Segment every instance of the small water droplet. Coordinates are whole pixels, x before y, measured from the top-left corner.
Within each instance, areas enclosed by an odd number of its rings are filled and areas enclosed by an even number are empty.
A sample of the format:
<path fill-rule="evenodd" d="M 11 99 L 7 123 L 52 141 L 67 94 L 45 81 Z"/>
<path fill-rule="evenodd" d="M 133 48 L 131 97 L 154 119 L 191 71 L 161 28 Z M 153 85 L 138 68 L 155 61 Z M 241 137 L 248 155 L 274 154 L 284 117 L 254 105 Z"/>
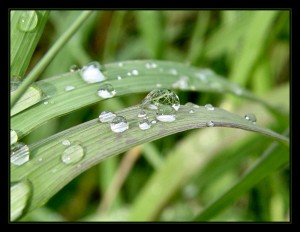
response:
<path fill-rule="evenodd" d="M 159 106 L 168 105 L 172 107 L 177 111 L 179 110 L 180 106 L 180 102 L 178 97 L 173 91 L 166 89 L 154 89 L 145 97 L 141 104 L 141 107 L 144 108 L 154 109 L 158 109 Z"/>
<path fill-rule="evenodd" d="M 122 67 L 123 65 L 122 61 L 121 63 L 120 61 L 118 64 L 119 67 Z"/>
<path fill-rule="evenodd" d="M 126 131 L 129 127 L 129 125 L 125 117 L 121 116 L 116 116 L 112 121 L 110 124 L 111 129 L 113 132 L 120 133 Z"/>
<path fill-rule="evenodd" d="M 29 148 L 26 144 L 19 142 L 17 142 L 11 146 L 11 153 L 10 162 L 18 166 L 19 166 L 29 161 Z"/>
<path fill-rule="evenodd" d="M 39 158 L 38 160 L 39 162 L 43 161 L 43 158 Z"/>
<path fill-rule="evenodd" d="M 190 107 L 196 108 L 200 108 L 200 106 L 195 104 L 191 102 L 187 102 L 185 105 L 185 106 Z"/>
<path fill-rule="evenodd" d="M 172 75 L 177 75 L 178 73 L 176 69 L 171 69 L 169 70 Z"/>
<path fill-rule="evenodd" d="M 121 76 L 117 76 L 117 80 L 121 80 L 123 78 Z"/>
<path fill-rule="evenodd" d="M 159 83 L 157 83 L 156 86 L 158 88 L 162 87 L 163 86 Z"/>
<path fill-rule="evenodd" d="M 204 107 L 207 109 L 205 110 L 210 110 L 210 111 L 214 110 L 214 107 L 210 104 L 206 104 Z"/>
<path fill-rule="evenodd" d="M 70 72 L 75 72 L 80 70 L 80 69 L 77 65 L 73 64 L 75 65 L 71 65 L 69 69 Z"/>
<path fill-rule="evenodd" d="M 64 146 L 68 146 L 72 144 L 71 143 L 68 139 L 66 139 L 62 141 L 62 143 Z"/>
<path fill-rule="evenodd" d="M 73 144 L 75 145 L 68 146 L 64 151 L 62 154 L 61 158 L 62 162 L 68 165 L 76 164 L 77 163 L 81 160 L 83 159 L 84 155 L 84 151 L 83 147 L 79 144 Z"/>
<path fill-rule="evenodd" d="M 256 123 L 257 120 L 255 114 L 251 113 L 249 113 L 244 116 L 246 120 L 247 120 L 253 123 Z"/>
<path fill-rule="evenodd" d="M 46 105 L 50 102 L 47 101 L 44 101 L 43 104 Z"/>
<path fill-rule="evenodd" d="M 75 89 L 75 87 L 70 85 L 66 86 L 65 86 L 64 90 L 67 91 L 71 91 Z"/>
<path fill-rule="evenodd" d="M 156 114 L 156 119 L 163 122 L 172 122 L 176 120 L 176 112 L 173 107 L 172 107 L 168 105 L 163 105 L 158 107 Z"/>
<path fill-rule="evenodd" d="M 146 117 L 147 115 L 145 111 L 140 111 L 138 115 L 138 117 Z"/>
<path fill-rule="evenodd" d="M 186 76 L 181 76 L 177 81 L 172 84 L 173 89 L 174 88 L 176 88 L 180 89 L 185 90 L 189 89 L 189 83 L 188 85 L 189 78 Z"/>
<path fill-rule="evenodd" d="M 132 75 L 138 75 L 139 74 L 138 70 L 134 69 L 133 71 L 132 69 Z"/>
<path fill-rule="evenodd" d="M 115 89 L 114 88 L 111 84 L 105 84 L 101 85 L 98 91 L 98 96 L 99 96 L 106 99 L 107 98 L 112 98 L 116 93 Z"/>
<path fill-rule="evenodd" d="M 21 11 L 20 17 L 18 23 L 18 27 L 21 31 L 28 32 L 33 31 L 36 27 L 38 23 L 38 16 L 36 12 L 37 11 L 31 10 Z"/>
<path fill-rule="evenodd" d="M 212 121 L 208 121 L 207 124 L 208 127 L 213 127 L 214 126 L 214 122 Z"/>
<path fill-rule="evenodd" d="M 151 122 L 152 124 L 156 124 L 158 122 L 156 120 L 152 120 Z"/>
<path fill-rule="evenodd" d="M 15 144 L 18 140 L 18 136 L 16 132 L 16 131 L 11 129 L 10 132 L 10 145 Z"/>
<path fill-rule="evenodd" d="M 99 121 L 103 123 L 106 122 L 111 122 L 116 116 L 117 115 L 111 112 L 105 111 L 103 111 L 99 116 Z"/>
<path fill-rule="evenodd" d="M 147 69 L 156 68 L 157 68 L 157 64 L 156 64 L 152 62 L 149 62 L 145 64 L 145 66 Z"/>
<path fill-rule="evenodd" d="M 147 129 L 151 128 L 151 124 L 147 119 L 143 119 L 140 123 L 139 121 L 139 128 L 143 130 L 147 130 Z"/>
<path fill-rule="evenodd" d="M 11 214 L 10 217 L 11 221 L 13 221 L 17 219 L 22 215 L 23 215 L 27 205 L 28 205 L 30 196 L 32 191 L 31 183 L 27 180 L 23 181 L 21 181 L 14 184 L 10 187 L 10 210 Z"/>
<path fill-rule="evenodd" d="M 192 114 L 196 112 L 192 109 L 188 112 Z"/>
<path fill-rule="evenodd" d="M 130 76 L 132 75 L 131 72 L 128 72 L 127 75 Z"/>
<path fill-rule="evenodd" d="M 80 72 L 82 78 L 85 82 L 89 83 L 93 83 L 100 82 L 106 79 L 102 72 L 100 71 L 101 67 L 99 63 L 95 61 L 93 62 L 91 62 L 83 66 Z"/>

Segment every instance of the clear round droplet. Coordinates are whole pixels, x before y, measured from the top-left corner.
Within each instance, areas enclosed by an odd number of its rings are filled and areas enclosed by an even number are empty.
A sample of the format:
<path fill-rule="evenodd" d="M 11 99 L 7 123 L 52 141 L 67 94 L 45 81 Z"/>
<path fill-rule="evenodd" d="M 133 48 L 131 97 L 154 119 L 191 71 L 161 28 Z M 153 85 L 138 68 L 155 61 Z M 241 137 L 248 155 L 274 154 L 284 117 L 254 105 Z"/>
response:
<path fill-rule="evenodd" d="M 10 220 L 13 221 L 17 219 L 21 216 L 22 216 L 27 205 L 28 205 L 30 196 L 32 191 L 32 187 L 31 183 L 27 180 L 23 181 L 21 181 L 14 184 L 10 187 L 10 212 L 11 212 L 10 216 Z"/>
<path fill-rule="evenodd" d="M 142 130 L 146 130 L 150 128 L 151 128 L 151 124 L 147 119 L 143 119 L 140 123 L 139 121 L 139 128 Z"/>
<path fill-rule="evenodd" d="M 10 132 L 10 145 L 15 144 L 18 140 L 18 136 L 16 132 L 16 131 L 11 129 Z"/>
<path fill-rule="evenodd" d="M 114 88 L 111 84 L 105 84 L 101 85 L 98 91 L 98 96 L 99 96 L 106 99 L 107 98 L 112 98 L 116 93 L 115 89 Z"/>
<path fill-rule="evenodd" d="M 75 164 L 82 160 L 85 154 L 84 155 L 84 150 L 82 146 L 79 144 L 73 144 L 75 145 L 68 146 L 63 152 L 61 156 L 61 159 L 64 164 L 69 165 Z"/>
<path fill-rule="evenodd" d="M 191 114 L 195 113 L 196 112 L 192 109 L 188 112 Z"/>
<path fill-rule="evenodd" d="M 91 62 L 83 66 L 81 70 L 80 69 L 80 74 L 83 80 L 88 83 L 93 83 L 100 82 L 106 79 L 102 72 L 100 71 L 101 67 L 99 63 L 100 62 L 93 61 L 95 62 Z"/>
<path fill-rule="evenodd" d="M 11 146 L 11 153 L 10 162 L 18 166 L 19 166 L 29 161 L 29 148 L 26 144 L 19 142 L 17 142 Z"/>
<path fill-rule="evenodd" d="M 180 103 L 179 98 L 173 91 L 166 89 L 154 89 L 145 97 L 141 104 L 142 109 L 143 108 L 154 109 L 158 109 L 158 107 L 163 106 L 169 106 L 173 107 L 176 111 L 178 111 L 180 107 Z"/>
<path fill-rule="evenodd" d="M 133 69 L 131 73 L 133 74 L 131 75 L 138 75 L 139 74 L 138 70 L 134 69 L 134 71 Z"/>
<path fill-rule="evenodd" d="M 168 105 L 163 105 L 158 108 L 156 114 L 156 119 L 163 122 L 172 122 L 176 120 L 176 112 L 173 107 L 172 107 Z"/>
<path fill-rule="evenodd" d="M 110 124 L 111 129 L 113 132 L 120 133 L 126 131 L 129 127 L 129 125 L 125 117 L 121 116 L 116 116 L 112 121 Z"/>
<path fill-rule="evenodd" d="M 75 89 L 75 87 L 70 85 L 66 86 L 65 86 L 64 90 L 67 91 L 71 91 Z"/>
<path fill-rule="evenodd" d="M 249 121 L 253 123 L 256 123 L 257 120 L 255 114 L 251 113 L 249 113 L 245 115 L 244 118 Z"/>
<path fill-rule="evenodd" d="M 36 27 L 38 23 L 38 16 L 36 12 L 37 11 L 32 10 L 28 10 L 26 11 L 22 11 L 22 12 L 19 19 L 18 23 L 18 27 L 21 31 L 28 32 L 33 31 Z"/>
<path fill-rule="evenodd" d="M 208 127 L 213 127 L 214 126 L 214 122 L 212 121 L 208 121 L 207 124 Z"/>
<path fill-rule="evenodd" d="M 104 111 L 99 115 L 99 121 L 103 123 L 106 122 L 111 122 L 116 116 L 117 115 L 112 112 Z"/>
<path fill-rule="evenodd" d="M 214 107 L 210 104 L 207 104 L 203 107 L 207 108 L 205 109 L 211 111 L 214 110 Z"/>
<path fill-rule="evenodd" d="M 67 139 L 66 139 L 62 141 L 62 144 L 65 146 L 70 146 L 71 144 L 71 142 Z"/>
<path fill-rule="evenodd" d="M 121 76 L 117 76 L 117 80 L 121 80 L 123 78 Z"/>
<path fill-rule="evenodd" d="M 142 110 L 142 111 L 139 112 L 138 117 L 142 118 L 147 116 L 146 112 Z"/>
<path fill-rule="evenodd" d="M 73 64 L 75 65 L 71 65 L 69 69 L 70 72 L 75 72 L 80 70 L 80 69 L 77 65 Z"/>

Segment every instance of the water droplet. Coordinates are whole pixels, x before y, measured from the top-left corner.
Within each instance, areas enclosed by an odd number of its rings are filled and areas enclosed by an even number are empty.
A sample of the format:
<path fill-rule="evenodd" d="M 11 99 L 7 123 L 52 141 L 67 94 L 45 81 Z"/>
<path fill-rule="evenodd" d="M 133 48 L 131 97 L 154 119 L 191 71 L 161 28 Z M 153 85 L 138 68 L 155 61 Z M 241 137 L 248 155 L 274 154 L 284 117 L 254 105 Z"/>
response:
<path fill-rule="evenodd" d="M 38 160 L 39 162 L 43 161 L 43 158 L 39 158 Z"/>
<path fill-rule="evenodd" d="M 139 121 L 139 128 L 143 130 L 147 130 L 147 129 L 151 128 L 151 124 L 147 119 L 143 119 L 140 123 Z"/>
<path fill-rule="evenodd" d="M 44 105 L 47 105 L 49 102 L 48 101 L 44 101 Z"/>
<path fill-rule="evenodd" d="M 63 140 L 62 143 L 64 146 L 68 146 L 72 144 L 71 143 L 70 141 L 66 139 L 67 140 Z"/>
<path fill-rule="evenodd" d="M 18 182 L 14 184 L 10 187 L 10 210 L 11 214 L 10 217 L 11 221 L 13 221 L 17 219 L 22 215 L 24 214 L 24 211 L 29 202 L 29 200 L 32 190 L 31 183 L 27 180 L 19 182 Z"/>
<path fill-rule="evenodd" d="M 128 72 L 127 75 L 130 76 L 132 75 L 131 72 Z"/>
<path fill-rule="evenodd" d="M 138 75 L 139 74 L 138 70 L 134 69 L 133 71 L 132 69 L 132 74 L 134 75 Z"/>
<path fill-rule="evenodd" d="M 62 162 L 68 165 L 76 164 L 77 163 L 81 160 L 83 159 L 84 155 L 84 151 L 83 147 L 79 144 L 73 144 L 75 145 L 68 146 L 64 151 L 62 154 L 61 158 Z"/>
<path fill-rule="evenodd" d="M 18 22 L 18 26 L 21 31 L 28 32 L 33 31 L 36 27 L 38 23 L 38 16 L 36 12 L 37 11 L 32 10 L 28 10 L 26 11 L 22 11 L 20 15 L 19 21 Z"/>
<path fill-rule="evenodd" d="M 151 122 L 152 124 L 156 124 L 158 122 L 156 120 L 152 120 Z"/>
<path fill-rule="evenodd" d="M 249 113 L 244 116 L 246 120 L 247 120 L 253 123 L 256 123 L 257 120 L 255 115 L 253 113 Z"/>
<path fill-rule="evenodd" d="M 116 116 L 117 115 L 111 112 L 105 111 L 103 111 L 99 116 L 99 121 L 103 123 L 106 122 L 111 122 Z"/>
<path fill-rule="evenodd" d="M 71 65 L 69 69 L 70 72 L 75 72 L 80 70 L 80 69 L 77 65 L 73 64 L 75 65 Z"/>
<path fill-rule="evenodd" d="M 142 109 L 143 108 L 156 109 L 161 106 L 168 105 L 172 107 L 177 111 L 179 110 L 180 106 L 180 102 L 178 97 L 173 91 L 166 89 L 154 89 L 145 97 L 141 104 Z"/>
<path fill-rule="evenodd" d="M 157 64 L 156 64 L 152 62 L 148 62 L 150 63 L 146 63 L 145 66 L 147 69 L 156 68 L 157 68 Z"/>
<path fill-rule="evenodd" d="M 16 131 L 11 129 L 10 132 L 10 145 L 11 145 L 17 142 L 18 140 L 18 136 L 16 132 Z"/>
<path fill-rule="evenodd" d="M 75 87 L 70 85 L 66 86 L 65 86 L 64 90 L 67 91 L 71 91 L 75 89 Z"/>
<path fill-rule="evenodd" d="M 177 75 L 178 73 L 176 69 L 171 69 L 169 70 L 172 75 Z"/>
<path fill-rule="evenodd" d="M 91 62 L 82 67 L 81 71 L 80 72 L 82 78 L 85 82 L 89 83 L 93 83 L 100 82 L 106 79 L 102 72 L 100 71 L 101 67 L 99 63 L 95 61 L 93 62 Z"/>
<path fill-rule="evenodd" d="M 103 84 L 105 85 L 101 85 L 98 91 L 98 96 L 99 96 L 106 99 L 107 98 L 112 98 L 116 93 L 115 89 L 114 88 L 111 84 Z"/>
<path fill-rule="evenodd" d="M 156 114 L 156 119 L 163 122 L 172 122 L 176 120 L 176 112 L 173 107 L 172 107 L 168 105 L 163 105 L 158 107 Z"/>
<path fill-rule="evenodd" d="M 192 109 L 188 112 L 192 114 L 196 112 Z"/>
<path fill-rule="evenodd" d="M 206 123 L 208 127 L 213 127 L 214 126 L 214 122 L 213 121 L 209 121 Z"/>
<path fill-rule="evenodd" d="M 162 87 L 163 86 L 159 83 L 157 83 L 156 86 L 158 88 Z"/>
<path fill-rule="evenodd" d="M 190 107 L 196 108 L 200 108 L 200 106 L 195 104 L 191 102 L 187 102 L 185 105 L 185 106 Z"/>
<path fill-rule="evenodd" d="M 122 61 L 121 63 L 120 61 L 118 64 L 119 67 L 122 67 L 123 65 Z"/>
<path fill-rule="evenodd" d="M 121 76 L 117 76 L 117 80 L 121 80 L 123 78 Z"/>
<path fill-rule="evenodd" d="M 174 88 L 176 88 L 184 90 L 190 89 L 189 88 L 188 80 L 190 79 L 186 76 L 181 76 L 177 81 L 172 84 L 173 89 Z"/>
<path fill-rule="evenodd" d="M 121 116 L 116 116 L 112 121 L 110 124 L 111 130 L 114 132 L 119 133 L 123 132 L 129 128 L 129 125 L 125 117 Z"/>
<path fill-rule="evenodd" d="M 204 107 L 207 109 L 205 110 L 210 110 L 210 111 L 214 110 L 214 107 L 210 104 L 206 104 Z"/>
<path fill-rule="evenodd" d="M 140 111 L 138 115 L 138 117 L 146 117 L 147 115 L 145 111 Z"/>
<path fill-rule="evenodd" d="M 26 144 L 19 142 L 11 146 L 11 153 L 10 162 L 18 166 L 19 166 L 29 161 L 29 148 Z"/>

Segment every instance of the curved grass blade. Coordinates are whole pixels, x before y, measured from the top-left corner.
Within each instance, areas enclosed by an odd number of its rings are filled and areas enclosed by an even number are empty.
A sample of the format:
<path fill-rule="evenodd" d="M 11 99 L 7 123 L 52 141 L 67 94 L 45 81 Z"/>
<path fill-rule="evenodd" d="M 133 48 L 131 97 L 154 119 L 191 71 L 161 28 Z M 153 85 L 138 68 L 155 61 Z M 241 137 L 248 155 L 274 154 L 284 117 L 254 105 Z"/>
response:
<path fill-rule="evenodd" d="M 172 134 L 191 129 L 207 127 L 209 120 L 213 122 L 215 126 L 237 128 L 257 132 L 261 134 L 269 136 L 285 144 L 289 144 L 289 139 L 281 135 L 252 123 L 238 115 L 230 113 L 220 108 L 216 108 L 212 111 L 208 111 L 205 107 L 194 108 L 194 114 L 190 113 L 191 106 L 181 106 L 177 114 L 176 121 L 169 123 L 165 123 L 159 122 L 152 125 L 151 129 L 145 130 L 140 130 L 138 123 L 140 119 L 137 116 L 140 111 L 140 106 L 134 106 L 115 113 L 125 117 L 129 123 L 129 130 L 122 133 L 116 133 L 112 132 L 108 124 L 99 122 L 95 119 L 66 130 L 29 146 L 30 152 L 30 161 L 20 166 L 11 165 L 11 181 L 19 181 L 25 179 L 29 180 L 32 184 L 33 188 L 33 193 L 31 203 L 28 208 L 32 210 L 42 205 L 71 180 L 84 171 L 109 157 L 123 152 L 137 145 L 152 141 Z M 62 155 L 65 149 L 71 149 L 73 154 L 75 154 L 77 161 L 74 165 L 66 165 L 62 160 Z M 149 110 L 148 112 L 149 120 L 155 117 L 154 112 Z M 70 148 L 73 144 L 76 146 L 73 150 Z M 71 144 L 71 146 L 66 145 Z"/>
<path fill-rule="evenodd" d="M 246 90 L 233 83 L 226 81 L 226 79 L 219 76 L 209 69 L 202 69 L 189 66 L 175 62 L 142 60 L 144 61 L 130 61 L 119 63 L 113 63 L 105 66 L 106 70 L 102 73 L 108 78 L 105 82 L 109 82 L 116 90 L 116 96 L 120 96 L 132 93 L 141 93 L 150 91 L 158 87 L 190 91 L 202 91 L 222 93 L 228 92 L 238 96 L 254 100 L 266 105 L 269 105 Z M 78 72 L 68 73 L 44 80 L 36 82 L 36 84 L 48 98 L 47 102 L 54 103 L 45 105 L 43 101 L 14 116 L 11 120 L 11 127 L 18 132 L 18 137 L 21 138 L 36 127 L 51 119 L 62 115 L 83 107 L 104 100 L 97 95 L 97 93 L 100 83 L 90 84 L 86 84 L 81 78 Z M 75 88 L 71 91 L 65 91 L 66 86 L 72 86 Z M 137 70 L 139 75 L 134 75 L 130 72 Z M 123 78 L 118 81 L 118 77 Z"/>

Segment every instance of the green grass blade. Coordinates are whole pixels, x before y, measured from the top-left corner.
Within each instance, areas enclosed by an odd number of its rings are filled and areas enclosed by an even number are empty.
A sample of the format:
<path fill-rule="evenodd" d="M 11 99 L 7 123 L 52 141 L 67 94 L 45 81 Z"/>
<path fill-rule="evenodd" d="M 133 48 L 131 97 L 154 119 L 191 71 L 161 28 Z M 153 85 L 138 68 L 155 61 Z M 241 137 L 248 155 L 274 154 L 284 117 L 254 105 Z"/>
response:
<path fill-rule="evenodd" d="M 48 19 L 49 11 L 35 11 L 13 10 L 9 13 L 11 14 L 10 21 L 10 74 L 11 78 L 14 77 L 21 77 L 23 78 L 30 62 L 33 53 L 43 32 Z M 31 29 L 27 31 L 19 29 L 24 27 L 29 29 Z"/>
<path fill-rule="evenodd" d="M 106 70 L 102 73 L 107 77 L 107 82 L 113 85 L 117 93 L 115 97 L 133 93 L 140 93 L 150 91 L 158 86 L 165 88 L 176 89 L 186 91 L 201 91 L 223 93 L 230 93 L 264 103 L 259 99 L 248 91 L 231 82 L 226 81 L 226 79 L 219 76 L 207 69 L 201 69 L 174 62 L 162 61 L 153 61 L 146 60 L 142 61 L 132 61 L 122 62 L 122 67 L 117 63 L 112 63 L 105 66 Z M 51 119 L 62 115 L 83 107 L 104 100 L 96 94 L 99 87 L 99 83 L 93 84 L 86 84 L 81 78 L 78 72 L 64 74 L 51 78 L 36 82 L 37 85 L 45 95 L 50 96 L 46 106 L 43 101 L 12 117 L 11 122 L 11 127 L 18 132 L 19 139 L 36 127 Z M 136 76 L 127 74 L 133 70 L 138 70 L 139 74 Z M 64 88 L 69 85 L 76 87 L 71 91 L 65 91 Z M 149 64 L 155 64 L 157 68 L 149 68 Z M 122 77 L 122 80 L 117 80 L 118 75 Z"/>
<path fill-rule="evenodd" d="M 13 106 L 26 90 L 39 76 L 44 70 L 51 61 L 60 50 L 68 41 L 72 36 L 79 28 L 87 18 L 92 12 L 90 11 L 85 11 L 81 13 L 77 19 L 68 29 L 56 42 L 48 51 L 45 55 L 34 68 L 27 76 L 24 80 L 20 87 L 11 95 L 11 106 Z"/>
<path fill-rule="evenodd" d="M 144 131 L 139 129 L 137 115 L 140 111 L 140 106 L 134 106 L 115 113 L 127 118 L 130 129 L 120 134 L 113 133 L 110 129 L 108 124 L 104 123 L 99 123 L 97 118 L 59 133 L 29 146 L 30 152 L 30 161 L 20 166 L 11 165 L 11 181 L 18 181 L 25 180 L 30 182 L 33 188 L 29 210 L 34 209 L 42 205 L 59 190 L 75 177 L 84 171 L 105 159 L 113 155 L 119 154 L 137 145 L 152 141 L 172 134 L 191 129 L 207 127 L 207 121 L 213 121 L 216 127 L 226 127 L 237 128 L 257 132 L 261 134 L 269 136 L 288 145 L 288 138 L 252 123 L 240 116 L 216 107 L 213 111 L 209 111 L 204 107 L 194 108 L 195 113 L 189 113 L 191 106 L 182 106 L 177 113 L 177 118 L 175 122 L 169 123 L 163 123 L 159 122 L 153 125 L 151 129 Z M 62 143 L 65 140 L 69 140 L 71 144 L 77 144 L 78 150 L 74 149 L 74 154 L 78 154 L 78 152 L 84 152 L 84 158 L 75 165 L 66 165 L 61 160 L 61 156 L 67 146 Z M 154 116 L 154 112 L 149 110 L 148 114 L 150 118 Z"/>
<path fill-rule="evenodd" d="M 257 183 L 283 165 L 286 165 L 289 161 L 289 153 L 282 149 L 277 142 L 274 142 L 263 154 L 262 156 L 256 163 L 244 176 L 240 178 L 236 184 L 218 198 L 210 205 L 206 208 L 198 215 L 193 219 L 196 221 L 206 221 L 211 219 L 220 212 L 236 200 L 245 192 L 257 184 Z"/>

